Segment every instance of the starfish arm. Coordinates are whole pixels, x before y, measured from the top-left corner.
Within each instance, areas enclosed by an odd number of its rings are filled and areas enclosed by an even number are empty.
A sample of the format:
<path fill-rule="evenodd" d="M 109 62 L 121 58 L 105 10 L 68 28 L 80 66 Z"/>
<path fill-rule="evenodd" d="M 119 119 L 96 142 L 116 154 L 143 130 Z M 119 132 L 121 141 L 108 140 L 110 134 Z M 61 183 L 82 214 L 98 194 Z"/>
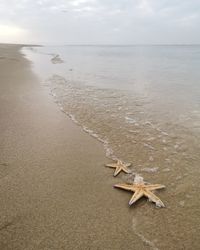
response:
<path fill-rule="evenodd" d="M 118 166 L 115 171 L 114 174 L 114 178 L 116 176 L 121 172 L 122 168 Z"/>
<path fill-rule="evenodd" d="M 119 188 L 130 191 L 133 191 L 133 185 L 129 184 L 115 184 L 114 187 Z"/>
<path fill-rule="evenodd" d="M 122 167 L 122 169 L 124 172 L 129 174 L 130 173 L 131 173 L 130 169 L 129 169 L 126 167 Z"/>
<path fill-rule="evenodd" d="M 106 167 L 115 168 L 116 168 L 117 165 L 115 163 L 111 164 L 113 163 L 109 164 L 106 164 Z"/>
<path fill-rule="evenodd" d="M 157 204 L 156 205 L 156 206 L 161 207 L 165 207 L 164 203 L 154 194 L 150 191 L 146 190 L 145 189 L 144 194 L 148 199 L 149 197 L 149 200 Z"/>
<path fill-rule="evenodd" d="M 151 185 L 147 185 L 148 190 L 152 191 L 153 190 L 165 188 L 165 186 L 160 184 L 149 184 Z"/>
<path fill-rule="evenodd" d="M 130 206 L 138 200 L 144 195 L 143 191 L 140 189 L 136 190 L 136 191 L 133 195 L 129 202 L 129 204 Z"/>

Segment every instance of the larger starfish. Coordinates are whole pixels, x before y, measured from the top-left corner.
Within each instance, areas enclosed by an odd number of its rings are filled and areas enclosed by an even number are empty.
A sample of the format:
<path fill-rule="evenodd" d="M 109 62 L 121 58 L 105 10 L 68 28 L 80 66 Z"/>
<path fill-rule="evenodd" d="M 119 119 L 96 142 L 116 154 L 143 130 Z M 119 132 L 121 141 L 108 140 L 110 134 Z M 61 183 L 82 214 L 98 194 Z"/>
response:
<path fill-rule="evenodd" d="M 112 168 L 116 168 L 115 173 L 114 171 L 114 176 L 116 176 L 122 171 L 126 173 L 130 173 L 130 170 L 127 168 L 132 164 L 130 163 L 124 163 L 120 160 L 117 160 L 116 163 L 105 164 L 107 165 L 105 166 Z"/>
<path fill-rule="evenodd" d="M 130 191 L 134 192 L 133 196 L 132 197 L 129 202 L 129 205 L 131 205 L 141 198 L 143 196 L 147 197 L 151 201 L 157 204 L 156 205 L 156 206 L 161 207 L 165 207 L 164 203 L 152 192 L 151 191 L 159 189 L 165 188 L 165 186 L 160 184 L 146 184 L 143 182 L 139 183 L 127 184 L 118 184 L 114 185 L 114 187 L 119 188 Z"/>

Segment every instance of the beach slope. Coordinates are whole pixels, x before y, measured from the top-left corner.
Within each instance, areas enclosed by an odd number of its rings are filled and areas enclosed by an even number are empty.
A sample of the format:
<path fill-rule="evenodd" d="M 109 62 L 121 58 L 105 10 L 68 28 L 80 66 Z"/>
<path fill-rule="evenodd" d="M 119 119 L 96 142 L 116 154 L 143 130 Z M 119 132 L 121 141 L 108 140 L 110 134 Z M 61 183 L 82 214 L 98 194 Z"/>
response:
<path fill-rule="evenodd" d="M 0 47 L 0 250 L 11 249 L 27 250 L 32 249 L 42 250 L 71 249 L 149 249 L 148 242 L 144 243 L 134 232 L 128 206 L 126 206 L 129 195 L 115 191 L 112 187 L 116 182 L 111 172 L 103 166 L 107 161 L 101 144 L 82 131 L 80 127 L 74 124 L 59 108 L 49 94 L 47 88 L 41 84 L 31 70 L 31 64 L 20 52 L 21 46 L 15 45 L 2 45 Z M 120 202 L 124 206 L 119 206 Z"/>

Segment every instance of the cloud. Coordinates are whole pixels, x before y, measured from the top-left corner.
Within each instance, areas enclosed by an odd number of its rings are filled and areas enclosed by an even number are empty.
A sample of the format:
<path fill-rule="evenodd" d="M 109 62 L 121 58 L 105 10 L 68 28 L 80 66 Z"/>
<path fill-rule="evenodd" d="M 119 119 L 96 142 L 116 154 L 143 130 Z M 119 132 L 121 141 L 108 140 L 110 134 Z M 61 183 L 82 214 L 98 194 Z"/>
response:
<path fill-rule="evenodd" d="M 7 27 L 14 27 L 27 32 L 11 32 L 8 37 L 9 28 L 1 28 L 0 42 L 6 38 L 11 42 L 14 41 L 36 43 L 86 43 L 159 43 L 200 43 L 200 35 L 198 31 L 200 23 L 200 0 L 103 0 L 10 0 L 0 0 L 0 25 Z"/>
<path fill-rule="evenodd" d="M 96 0 L 72 0 L 74 1 L 69 1 L 69 3 L 73 6 L 79 7 L 79 6 L 87 4 L 86 5 L 92 4 L 96 2 Z"/>
<path fill-rule="evenodd" d="M 140 11 L 143 16 L 154 14 L 154 12 L 153 8 L 150 3 L 150 1 L 145 0 L 141 0 L 138 5 L 137 7 L 139 11 Z"/>

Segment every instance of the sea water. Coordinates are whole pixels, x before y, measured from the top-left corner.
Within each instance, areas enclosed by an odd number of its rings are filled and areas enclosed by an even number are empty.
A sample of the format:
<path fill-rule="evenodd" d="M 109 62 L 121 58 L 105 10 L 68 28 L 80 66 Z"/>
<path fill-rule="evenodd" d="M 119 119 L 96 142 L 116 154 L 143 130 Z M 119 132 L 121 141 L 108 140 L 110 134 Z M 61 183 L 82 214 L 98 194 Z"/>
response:
<path fill-rule="evenodd" d="M 33 69 L 39 75 L 43 85 L 47 87 L 61 110 L 85 131 L 98 140 L 104 145 L 105 153 L 111 160 L 118 159 L 132 163 L 130 179 L 136 173 L 143 177 L 145 181 L 154 183 L 158 182 L 167 186 L 167 190 L 162 197 L 168 208 L 165 212 L 169 222 L 168 229 L 174 231 L 177 238 L 181 240 L 180 247 L 188 247 L 190 235 L 195 235 L 200 221 L 199 211 L 200 202 L 197 198 L 199 190 L 200 166 L 199 146 L 200 138 L 200 46 L 163 46 L 49 46 L 24 48 L 23 52 L 33 63 Z M 188 218 L 180 222 L 181 217 L 186 214 L 191 214 Z M 162 239 L 158 237 L 158 245 L 162 246 Z M 182 231 L 186 231 L 187 239 L 182 236 Z M 154 223 L 154 217 L 149 217 L 150 223 Z M 157 232 L 162 232 L 161 226 L 157 226 Z M 144 229 L 142 219 L 139 228 Z M 145 239 L 151 236 L 146 232 Z"/>

